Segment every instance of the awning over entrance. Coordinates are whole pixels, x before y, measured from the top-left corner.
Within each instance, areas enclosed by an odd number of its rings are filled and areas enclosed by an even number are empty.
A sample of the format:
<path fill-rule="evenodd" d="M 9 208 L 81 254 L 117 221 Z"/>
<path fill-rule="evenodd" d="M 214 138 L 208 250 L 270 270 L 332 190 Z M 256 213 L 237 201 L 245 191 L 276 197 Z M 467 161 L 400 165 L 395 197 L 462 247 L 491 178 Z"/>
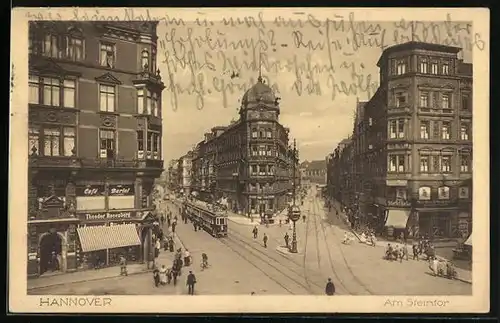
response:
<path fill-rule="evenodd" d="M 409 211 L 405 210 L 400 210 L 390 209 L 392 210 L 388 210 L 388 216 L 385 225 L 387 227 L 391 226 L 397 229 L 405 229 L 406 227 L 409 215 Z"/>
<path fill-rule="evenodd" d="M 472 246 L 472 232 L 464 243 L 464 245 Z"/>
<path fill-rule="evenodd" d="M 77 229 L 78 234 L 83 252 L 88 252 L 100 250 L 140 245 L 141 242 L 137 232 L 135 224 L 121 224 L 123 225 L 102 226 L 82 227 Z"/>

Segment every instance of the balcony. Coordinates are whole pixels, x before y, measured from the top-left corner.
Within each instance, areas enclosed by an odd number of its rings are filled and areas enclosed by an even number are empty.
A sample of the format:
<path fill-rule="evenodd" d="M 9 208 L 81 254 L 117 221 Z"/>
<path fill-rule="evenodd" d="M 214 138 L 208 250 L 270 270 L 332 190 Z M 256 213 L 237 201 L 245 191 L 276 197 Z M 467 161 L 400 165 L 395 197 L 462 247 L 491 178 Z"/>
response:
<path fill-rule="evenodd" d="M 139 169 L 148 168 L 163 169 L 163 160 L 145 159 L 146 160 L 128 159 L 118 159 L 96 158 L 92 159 L 86 158 L 81 160 L 81 164 L 83 168 L 116 168 L 120 169 L 122 168 L 126 169 L 135 168 L 141 168 Z"/>
<path fill-rule="evenodd" d="M 403 107 L 391 107 L 387 109 L 387 114 L 390 115 L 410 115 L 411 113 L 410 107 L 406 106 L 401 106 Z"/>
<path fill-rule="evenodd" d="M 165 87 L 161 79 L 160 72 L 158 69 L 156 72 L 147 71 L 149 70 L 145 70 L 135 76 L 137 77 L 132 81 L 134 85 L 137 84 L 151 84 L 156 86 L 161 89 L 164 89 Z"/>
<path fill-rule="evenodd" d="M 427 116 L 452 116 L 456 110 L 450 109 L 436 108 L 426 107 L 418 107 L 418 115 Z"/>
<path fill-rule="evenodd" d="M 54 169 L 61 168 L 80 168 L 80 158 L 73 156 L 48 156 L 30 155 L 29 158 L 29 168 L 50 168 Z"/>

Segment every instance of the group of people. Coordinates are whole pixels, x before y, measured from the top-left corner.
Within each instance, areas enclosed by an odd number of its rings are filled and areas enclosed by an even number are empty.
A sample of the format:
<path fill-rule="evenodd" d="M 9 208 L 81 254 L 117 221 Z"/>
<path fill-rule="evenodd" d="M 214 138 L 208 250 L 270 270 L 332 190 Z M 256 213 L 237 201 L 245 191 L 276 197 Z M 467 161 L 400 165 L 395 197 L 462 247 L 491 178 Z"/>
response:
<path fill-rule="evenodd" d="M 420 258 L 423 254 L 426 256 L 426 260 L 431 261 L 435 259 L 436 257 L 435 248 L 431 241 L 430 240 L 426 238 L 422 238 L 424 239 L 420 239 L 415 243 L 414 243 L 412 247 L 413 251 L 413 259 L 415 260 L 419 260 L 419 256 Z"/>
<path fill-rule="evenodd" d="M 403 245 L 397 245 L 399 244 L 392 245 L 388 243 L 385 253 L 385 259 L 392 261 L 395 260 L 399 260 L 401 263 L 403 259 L 408 260 L 408 246 L 405 242 Z"/>
<path fill-rule="evenodd" d="M 253 238 L 256 239 L 258 238 L 258 228 L 259 227 L 255 226 L 254 227 L 252 230 Z M 267 248 L 268 237 L 266 233 L 264 233 L 263 238 L 263 244 L 264 248 Z"/>

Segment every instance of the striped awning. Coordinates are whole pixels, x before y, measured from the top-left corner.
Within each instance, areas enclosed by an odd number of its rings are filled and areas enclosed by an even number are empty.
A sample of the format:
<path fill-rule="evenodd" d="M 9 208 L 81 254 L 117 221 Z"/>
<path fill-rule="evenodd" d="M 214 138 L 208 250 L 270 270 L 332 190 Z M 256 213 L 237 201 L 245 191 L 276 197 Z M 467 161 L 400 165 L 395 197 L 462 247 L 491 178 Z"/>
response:
<path fill-rule="evenodd" d="M 141 243 L 135 224 L 120 224 L 122 225 L 100 226 L 82 227 L 77 229 L 78 234 L 83 252 L 87 252 L 131 246 L 141 245 Z"/>
<path fill-rule="evenodd" d="M 400 210 L 390 209 L 388 212 L 388 216 L 386 220 L 385 227 L 393 227 L 397 229 L 405 229 L 407 225 L 407 223 L 409 216 L 409 211 L 405 210 Z"/>

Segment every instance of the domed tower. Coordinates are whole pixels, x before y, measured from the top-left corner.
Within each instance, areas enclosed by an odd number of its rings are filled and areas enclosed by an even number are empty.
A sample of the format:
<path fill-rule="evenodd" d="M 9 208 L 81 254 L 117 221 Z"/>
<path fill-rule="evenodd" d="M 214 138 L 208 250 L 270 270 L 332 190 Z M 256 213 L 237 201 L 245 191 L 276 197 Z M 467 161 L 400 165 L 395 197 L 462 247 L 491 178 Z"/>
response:
<path fill-rule="evenodd" d="M 242 183 L 245 193 L 242 201 L 247 212 L 253 216 L 270 217 L 285 208 L 288 179 L 286 150 L 288 146 L 288 132 L 278 121 L 280 112 L 279 101 L 271 87 L 264 83 L 263 79 L 259 76 L 257 83 L 250 88 L 243 96 L 241 101 L 240 116 L 245 132 L 243 145 L 246 152 L 244 160 L 241 164 L 242 174 L 245 174 Z"/>
<path fill-rule="evenodd" d="M 257 83 L 247 90 L 243 96 L 241 102 L 241 107 L 239 112 L 242 120 L 259 119 L 264 119 L 277 121 L 279 116 L 279 98 L 276 97 L 271 88 L 266 84 L 264 82 L 261 76 L 259 76 Z"/>

